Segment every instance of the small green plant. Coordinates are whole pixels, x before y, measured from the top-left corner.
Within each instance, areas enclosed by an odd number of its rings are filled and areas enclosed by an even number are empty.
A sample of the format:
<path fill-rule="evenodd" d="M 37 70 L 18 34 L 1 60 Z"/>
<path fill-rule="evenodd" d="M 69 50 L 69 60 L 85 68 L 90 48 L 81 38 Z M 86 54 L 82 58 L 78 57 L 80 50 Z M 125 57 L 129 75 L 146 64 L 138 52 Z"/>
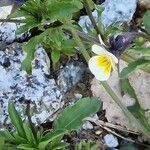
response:
<path fill-rule="evenodd" d="M 74 150 L 100 150 L 99 146 L 97 144 L 93 144 L 89 141 L 81 141 L 81 142 L 76 144 Z"/>
<path fill-rule="evenodd" d="M 20 115 L 16 110 L 13 102 L 9 100 L 8 108 L 9 116 L 14 127 L 14 130 L 10 132 L 6 129 L 0 133 L 0 146 L 1 150 L 10 150 L 14 149 L 27 150 L 53 150 L 62 149 L 68 146 L 69 144 L 62 140 L 64 134 L 69 134 L 69 132 L 78 128 L 83 124 L 83 119 L 94 113 L 99 110 L 101 104 L 99 100 L 94 98 L 84 98 L 82 99 L 81 99 L 72 106 L 71 107 L 67 107 L 54 122 L 53 127 L 51 131 L 47 131 L 37 130 L 35 126 L 30 122 L 26 121 L 22 121 Z"/>

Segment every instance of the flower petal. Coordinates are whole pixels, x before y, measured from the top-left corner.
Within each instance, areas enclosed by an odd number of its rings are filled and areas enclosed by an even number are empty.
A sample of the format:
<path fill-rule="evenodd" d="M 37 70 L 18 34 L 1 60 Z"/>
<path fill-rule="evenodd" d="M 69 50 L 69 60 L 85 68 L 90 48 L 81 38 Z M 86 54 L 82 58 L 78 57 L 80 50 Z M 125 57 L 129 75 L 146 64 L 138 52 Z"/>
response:
<path fill-rule="evenodd" d="M 108 52 L 113 62 L 116 64 L 118 63 L 118 58 L 114 55 L 112 53 Z"/>
<path fill-rule="evenodd" d="M 115 69 L 116 71 L 116 65 L 118 62 L 118 60 L 116 56 L 109 52 L 108 53 L 111 61 L 111 65 L 114 71 Z"/>
<path fill-rule="evenodd" d="M 94 44 L 92 47 L 92 51 L 96 54 L 102 54 L 107 53 L 107 52 L 104 47 Z"/>
<path fill-rule="evenodd" d="M 106 69 L 106 66 L 102 66 L 98 65 L 98 62 L 99 56 L 96 56 L 92 57 L 89 61 L 89 68 L 93 75 L 94 74 L 96 78 L 97 79 L 101 81 L 105 81 L 109 78 L 111 71 L 111 66 L 108 67 L 110 67 L 109 70 L 106 71 L 107 67 Z"/>

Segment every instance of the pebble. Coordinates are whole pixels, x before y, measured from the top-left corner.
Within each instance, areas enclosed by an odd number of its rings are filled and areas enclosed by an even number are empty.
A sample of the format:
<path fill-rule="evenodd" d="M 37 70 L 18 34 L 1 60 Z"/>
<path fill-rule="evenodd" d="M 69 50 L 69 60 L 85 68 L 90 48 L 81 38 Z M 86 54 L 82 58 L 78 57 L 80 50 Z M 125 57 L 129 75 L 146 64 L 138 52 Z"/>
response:
<path fill-rule="evenodd" d="M 109 148 L 114 148 L 118 146 L 118 139 L 112 134 L 108 134 L 104 136 L 104 140 L 106 144 Z"/>

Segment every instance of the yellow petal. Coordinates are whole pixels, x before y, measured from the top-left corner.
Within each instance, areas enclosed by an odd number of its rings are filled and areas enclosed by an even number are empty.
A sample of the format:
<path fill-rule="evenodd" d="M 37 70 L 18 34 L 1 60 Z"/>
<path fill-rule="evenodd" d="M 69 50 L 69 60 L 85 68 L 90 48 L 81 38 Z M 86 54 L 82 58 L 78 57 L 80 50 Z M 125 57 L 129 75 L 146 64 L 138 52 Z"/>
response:
<path fill-rule="evenodd" d="M 101 46 L 94 44 L 92 47 L 92 51 L 96 54 L 101 55 L 101 54 L 105 55 L 109 55 L 110 56 L 112 60 L 115 64 L 118 63 L 118 60 L 116 56 L 109 52 L 102 46 Z"/>
<path fill-rule="evenodd" d="M 111 71 L 111 63 L 109 59 L 110 58 L 104 55 L 99 55 L 97 56 L 92 57 L 89 61 L 89 68 L 93 75 L 94 74 L 96 78 L 97 79 L 101 81 L 105 81 L 109 78 Z"/>

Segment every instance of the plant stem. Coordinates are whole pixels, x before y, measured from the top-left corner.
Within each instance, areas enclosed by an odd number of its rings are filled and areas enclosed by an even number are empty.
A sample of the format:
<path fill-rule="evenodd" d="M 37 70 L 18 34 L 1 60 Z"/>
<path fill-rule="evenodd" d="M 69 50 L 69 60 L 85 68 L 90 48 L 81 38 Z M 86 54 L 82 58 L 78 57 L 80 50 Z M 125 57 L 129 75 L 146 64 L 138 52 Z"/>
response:
<path fill-rule="evenodd" d="M 30 114 L 30 104 L 31 103 L 27 102 L 26 113 L 29 123 L 31 129 L 34 136 L 35 140 L 37 139 L 36 132 L 35 127 L 34 129 L 34 124 L 32 122 Z"/>
<path fill-rule="evenodd" d="M 86 10 L 87 14 L 89 17 L 93 26 L 97 33 L 98 35 L 99 33 L 103 40 L 103 36 L 100 31 L 93 16 L 92 13 L 91 9 L 90 8 L 89 1 L 87 0 L 83 0 L 84 6 Z"/>
<path fill-rule="evenodd" d="M 150 141 L 150 132 L 135 118 L 132 114 L 122 103 L 120 99 L 111 88 L 107 83 L 106 81 L 101 82 L 103 81 L 100 82 L 103 87 L 104 87 L 106 91 L 117 105 L 121 108 L 125 115 L 129 118 L 129 122 L 132 124 L 134 123 L 135 126 L 147 136 L 147 137 Z M 89 54 L 88 53 L 84 47 L 84 45 L 83 45 L 81 40 L 78 35 L 76 29 L 73 28 L 72 25 L 69 25 L 73 36 L 75 39 L 75 40 L 79 47 L 83 56 L 84 56 L 87 62 L 87 64 L 90 58 Z"/>
<path fill-rule="evenodd" d="M 89 59 L 90 59 L 90 57 L 88 53 L 84 47 L 84 45 L 83 45 L 81 40 L 77 33 L 76 28 L 75 30 L 72 26 L 71 28 L 72 25 L 69 24 L 71 31 L 72 34 L 76 42 L 79 47 L 81 52 L 87 63 L 88 63 Z"/>
<path fill-rule="evenodd" d="M 25 23 L 25 21 L 24 20 L 12 19 L 0 19 L 0 22 L 7 22 L 20 23 Z"/>
<path fill-rule="evenodd" d="M 101 82 L 103 81 L 100 82 L 107 92 L 118 106 L 121 108 L 124 113 L 129 119 L 129 120 L 131 124 L 135 123 L 134 124 L 139 130 L 143 132 L 146 137 L 147 135 L 147 137 L 150 141 L 150 132 L 136 119 L 128 109 L 124 106 L 119 98 L 107 83 L 106 81 Z"/>

